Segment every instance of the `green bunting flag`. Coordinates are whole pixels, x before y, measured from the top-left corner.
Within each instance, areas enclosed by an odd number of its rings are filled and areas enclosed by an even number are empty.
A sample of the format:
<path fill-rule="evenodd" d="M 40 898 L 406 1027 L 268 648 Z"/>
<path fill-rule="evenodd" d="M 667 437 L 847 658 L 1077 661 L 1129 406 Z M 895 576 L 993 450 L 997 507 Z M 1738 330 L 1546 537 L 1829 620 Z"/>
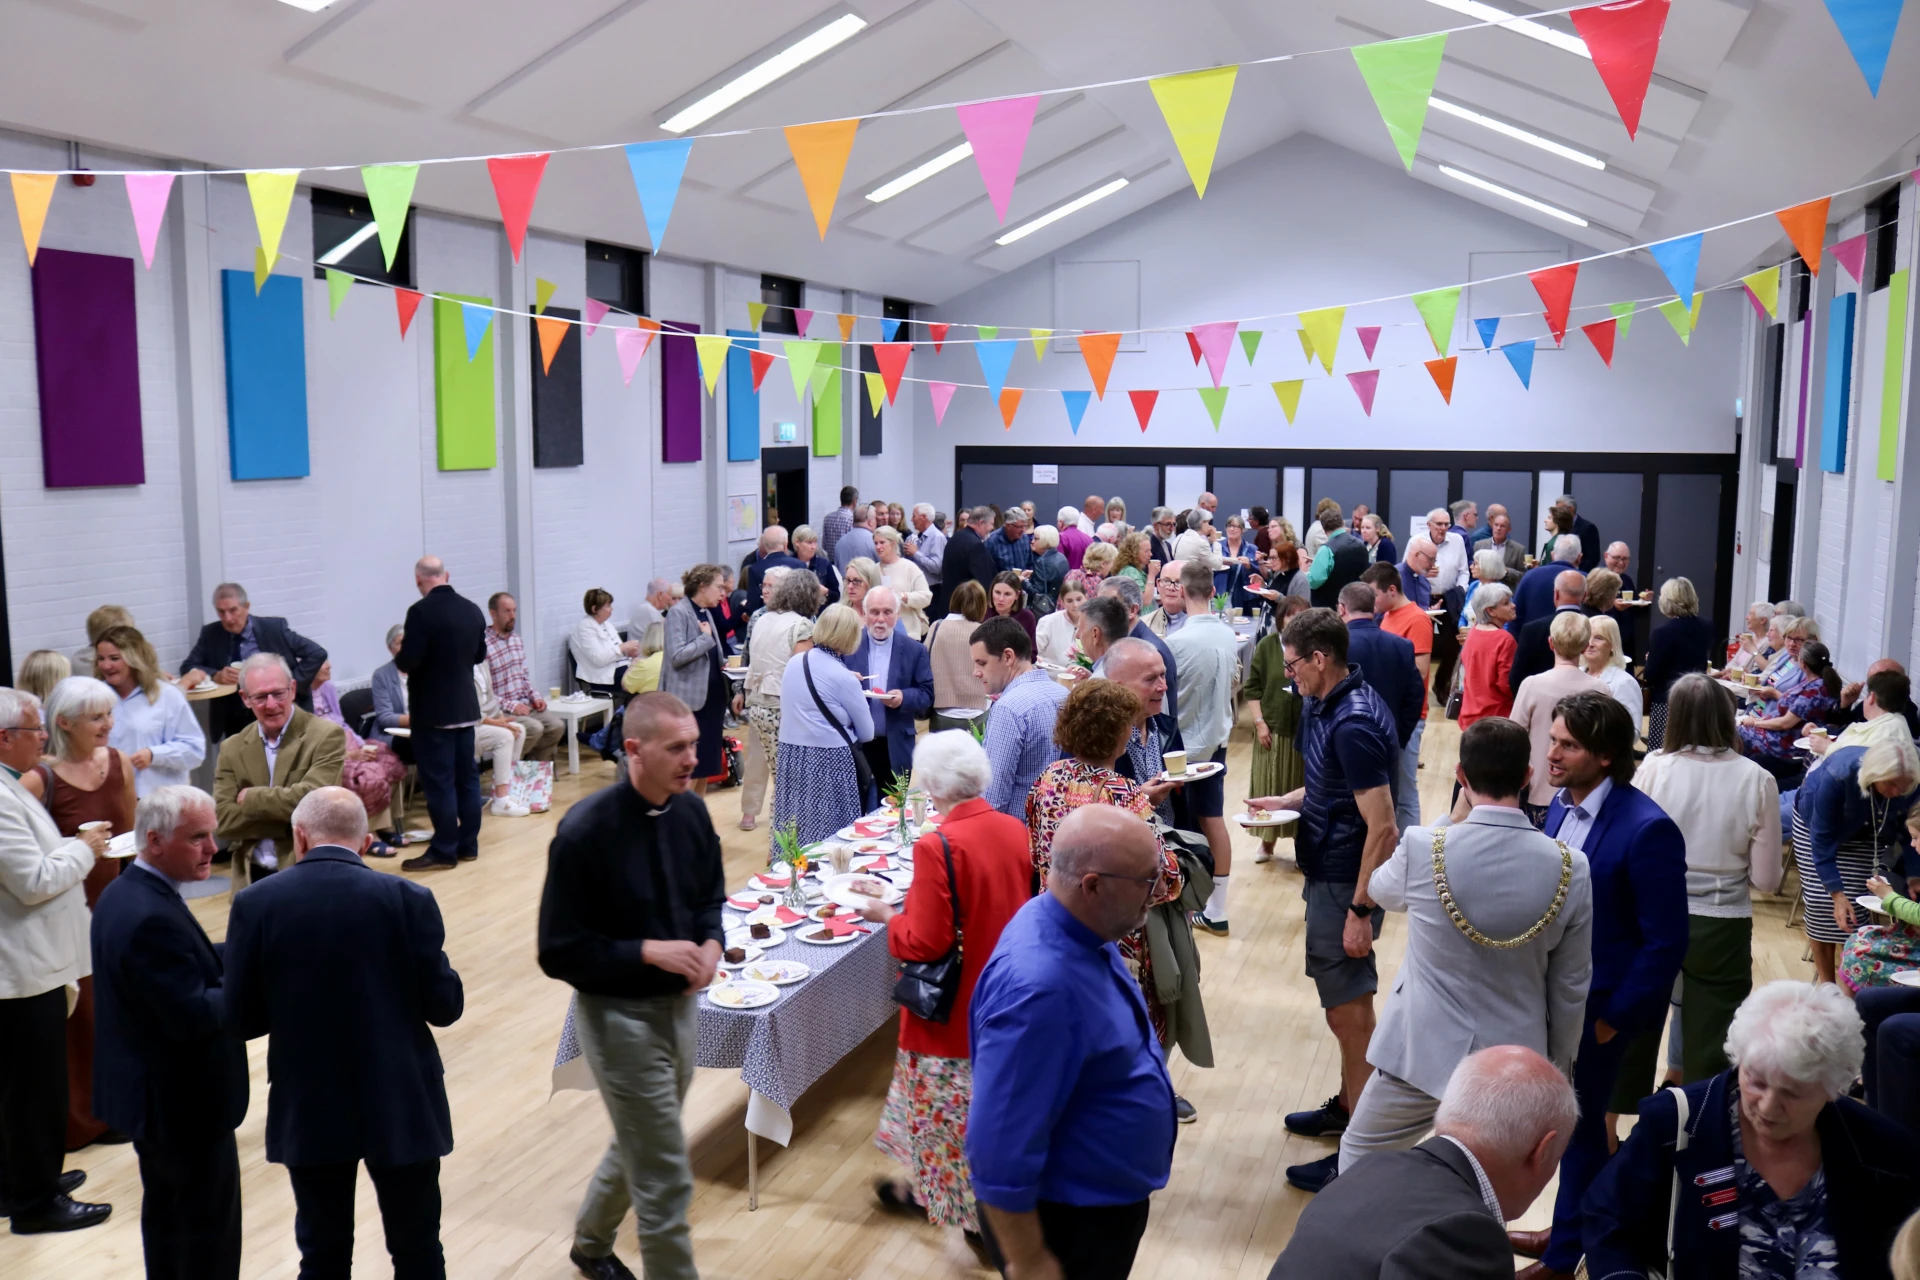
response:
<path fill-rule="evenodd" d="M 378 234 L 387 268 L 393 268 L 404 228 L 419 166 L 415 164 L 363 166 L 361 176 L 378 230 Z"/>
<path fill-rule="evenodd" d="M 1448 355 L 1461 289 L 1455 286 L 1414 294 L 1411 300 L 1422 317 L 1438 355 Z"/>
<path fill-rule="evenodd" d="M 1350 50 L 1407 171 L 1411 172 L 1432 92 L 1448 38 L 1444 32 L 1432 35 L 1358 45 Z"/>
<path fill-rule="evenodd" d="M 1200 387 L 1196 389 L 1205 406 L 1216 432 L 1220 429 L 1221 418 L 1230 388 L 1228 385 L 1218 387 Z"/>
<path fill-rule="evenodd" d="M 329 267 L 325 270 L 329 297 L 329 319 L 335 318 L 342 302 L 354 283 L 354 277 L 349 273 Z"/>

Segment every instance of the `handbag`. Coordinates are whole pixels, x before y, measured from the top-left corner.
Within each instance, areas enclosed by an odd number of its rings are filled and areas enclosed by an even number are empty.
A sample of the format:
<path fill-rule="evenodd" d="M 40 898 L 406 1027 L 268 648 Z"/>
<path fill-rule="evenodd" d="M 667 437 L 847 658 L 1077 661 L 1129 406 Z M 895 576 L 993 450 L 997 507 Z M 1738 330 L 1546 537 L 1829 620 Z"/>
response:
<path fill-rule="evenodd" d="M 554 775 L 554 761 L 523 761 L 516 762 L 509 797 L 536 814 L 550 810 Z"/>
<path fill-rule="evenodd" d="M 801 659 L 804 677 L 811 695 L 822 715 L 833 727 L 846 744 L 852 756 L 863 803 L 868 803 L 868 797 L 874 793 L 875 782 L 869 762 L 854 740 L 849 730 L 838 721 L 817 691 L 806 655 L 802 654 Z"/>
<path fill-rule="evenodd" d="M 963 953 L 963 929 L 957 882 L 949 840 L 942 830 L 936 834 L 942 846 L 947 874 L 953 922 L 954 942 L 945 955 L 934 961 L 904 961 L 893 993 L 895 1001 L 916 1017 L 938 1024 L 948 1023 L 961 985 Z"/>

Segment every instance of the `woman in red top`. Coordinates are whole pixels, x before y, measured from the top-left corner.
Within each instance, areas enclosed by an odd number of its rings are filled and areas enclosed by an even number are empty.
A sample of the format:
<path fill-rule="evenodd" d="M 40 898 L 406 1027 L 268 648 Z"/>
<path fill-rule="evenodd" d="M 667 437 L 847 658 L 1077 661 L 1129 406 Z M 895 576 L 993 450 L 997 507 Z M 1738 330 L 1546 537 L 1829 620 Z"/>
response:
<path fill-rule="evenodd" d="M 1518 642 L 1504 627 L 1515 615 L 1511 589 L 1499 582 L 1482 582 L 1474 593 L 1475 625 L 1470 629 L 1461 659 L 1462 669 L 1462 696 L 1459 725 L 1463 731 L 1480 718 L 1511 716 L 1514 700 L 1510 674 Z"/>
<path fill-rule="evenodd" d="M 882 1206 L 945 1226 L 960 1226 L 977 1255 L 986 1260 L 967 1170 L 964 1138 L 971 1097 L 969 1010 L 973 989 L 1006 924 L 1031 896 L 1033 869 L 1026 825 L 992 809 L 982 797 L 992 778 L 987 754 L 968 732 L 953 729 L 921 738 L 914 755 L 914 785 L 928 792 L 942 818 L 938 833 L 924 834 L 914 846 L 914 876 L 900 913 L 877 900 L 864 908 L 866 918 L 888 924 L 888 948 L 897 959 L 929 962 L 946 956 L 954 944 L 953 906 L 941 836 L 951 845 L 964 936 L 961 984 L 947 1023 L 931 1023 L 903 1009 L 895 1069 L 875 1143 L 902 1167 L 903 1176 L 875 1184 Z"/>

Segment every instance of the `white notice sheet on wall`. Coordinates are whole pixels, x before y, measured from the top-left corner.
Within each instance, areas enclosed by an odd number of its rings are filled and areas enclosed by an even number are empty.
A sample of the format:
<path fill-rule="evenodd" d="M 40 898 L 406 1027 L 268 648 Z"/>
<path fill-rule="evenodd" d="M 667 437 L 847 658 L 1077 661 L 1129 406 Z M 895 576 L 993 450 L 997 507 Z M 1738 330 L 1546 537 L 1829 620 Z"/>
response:
<path fill-rule="evenodd" d="M 1032 485 L 1058 485 L 1058 465 L 1045 465 L 1035 464 L 1032 468 Z"/>

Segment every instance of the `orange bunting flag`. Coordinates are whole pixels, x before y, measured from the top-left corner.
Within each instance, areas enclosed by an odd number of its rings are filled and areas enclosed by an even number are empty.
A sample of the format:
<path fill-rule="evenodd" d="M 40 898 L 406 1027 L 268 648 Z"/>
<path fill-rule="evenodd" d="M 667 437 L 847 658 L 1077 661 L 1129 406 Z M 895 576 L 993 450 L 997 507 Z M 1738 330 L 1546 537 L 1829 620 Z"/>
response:
<path fill-rule="evenodd" d="M 1618 321 L 1611 317 L 1605 320 L 1587 324 L 1581 327 L 1582 331 L 1588 338 L 1606 365 L 1610 368 L 1616 342 Z"/>
<path fill-rule="evenodd" d="M 765 376 L 774 363 L 774 356 L 770 352 L 758 350 L 750 350 L 749 355 L 752 377 L 752 386 L 754 393 L 758 394 Z"/>
<path fill-rule="evenodd" d="M 30 266 L 34 263 L 52 195 L 57 183 L 57 175 L 50 173 L 16 173 L 11 174 L 11 183 L 23 240 Z"/>
<path fill-rule="evenodd" d="M 1829 198 L 1822 198 L 1777 212 L 1776 217 L 1813 275 L 1817 276 L 1820 268 L 1822 243 L 1828 218 Z"/>
<path fill-rule="evenodd" d="M 1557 345 L 1563 344 L 1568 322 L 1571 301 L 1579 269 L 1579 262 L 1570 262 L 1529 273 L 1529 278 L 1544 304 L 1547 323 Z"/>
<path fill-rule="evenodd" d="M 1117 333 L 1081 334 L 1077 340 L 1086 365 L 1092 378 L 1097 396 L 1103 400 L 1106 386 L 1121 336 Z"/>
<path fill-rule="evenodd" d="M 519 261 L 532 209 L 550 152 L 518 156 L 489 158 L 487 162 L 514 262 Z"/>
<path fill-rule="evenodd" d="M 1450 405 L 1457 364 L 1457 356 L 1446 357 L 1425 361 L 1424 365 L 1442 396 L 1444 402 Z"/>
<path fill-rule="evenodd" d="M 423 299 L 423 294 L 410 289 L 396 287 L 394 291 L 401 336 L 404 341 L 413 318 Z"/>
<path fill-rule="evenodd" d="M 856 318 L 853 314 L 836 313 L 836 317 L 842 342 L 851 342 L 853 335 Z"/>
<path fill-rule="evenodd" d="M 998 402 L 1005 429 L 1010 429 L 1019 404 L 1024 393 L 1022 389 L 1009 387 L 1002 390 Z"/>
<path fill-rule="evenodd" d="M 568 320 L 541 315 L 534 318 L 543 361 L 543 374 L 550 375 L 552 362 L 572 325 Z"/>
<path fill-rule="evenodd" d="M 784 131 L 818 228 L 820 237 L 824 241 L 837 199 L 859 122 L 856 118 L 803 125 L 787 126 Z"/>
<path fill-rule="evenodd" d="M 930 333 L 936 353 L 940 353 L 950 326 L 944 323 L 929 323 L 927 327 Z"/>
<path fill-rule="evenodd" d="M 906 342 L 887 342 L 869 345 L 885 387 L 887 404 L 891 405 L 895 402 L 906 363 L 913 345 Z"/>
<path fill-rule="evenodd" d="M 1128 392 L 1142 433 L 1146 431 L 1159 393 L 1157 390 L 1136 390 Z"/>

